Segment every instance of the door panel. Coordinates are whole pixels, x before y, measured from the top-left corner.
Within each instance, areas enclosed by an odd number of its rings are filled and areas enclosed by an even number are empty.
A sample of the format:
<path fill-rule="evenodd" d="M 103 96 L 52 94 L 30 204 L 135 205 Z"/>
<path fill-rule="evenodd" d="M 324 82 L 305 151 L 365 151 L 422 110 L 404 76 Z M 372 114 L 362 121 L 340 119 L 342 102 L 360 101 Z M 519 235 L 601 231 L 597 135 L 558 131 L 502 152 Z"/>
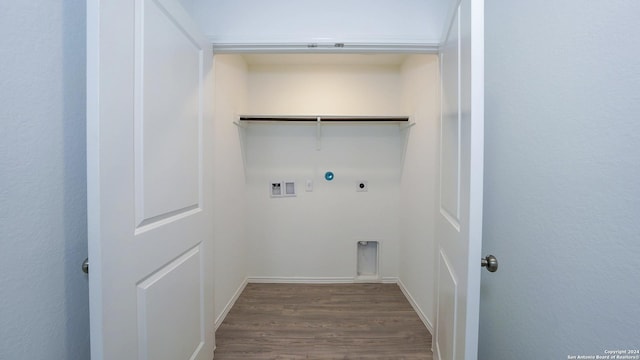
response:
<path fill-rule="evenodd" d="M 191 296 L 202 293 L 202 280 L 200 271 L 202 263 L 200 246 L 198 246 L 164 266 L 137 285 L 137 303 L 140 359 L 161 360 L 190 359 L 199 352 L 204 345 L 205 339 L 203 320 L 204 316 L 202 309 L 203 305 L 201 296 Z"/>
<path fill-rule="evenodd" d="M 459 19 L 458 12 L 455 12 L 448 39 L 444 44 L 440 53 L 442 68 L 442 102 L 441 137 L 440 142 L 441 146 L 440 177 L 440 213 L 448 219 L 455 228 L 459 229 L 460 215 L 459 211 L 460 185 L 460 118 L 459 77 L 460 73 L 459 64 Z"/>
<path fill-rule="evenodd" d="M 434 350 L 436 358 L 444 360 L 477 358 L 478 319 L 480 280 L 480 266 L 482 233 L 483 143 L 484 82 L 483 75 L 483 0 L 461 0 L 454 14 L 450 30 L 441 48 L 441 88 L 442 104 L 440 148 L 441 160 L 440 209 L 436 227 L 439 247 L 438 288 Z"/>
<path fill-rule="evenodd" d="M 214 343 L 211 205 L 211 168 L 204 167 L 211 152 L 211 140 L 212 54 L 210 46 L 175 0 L 114 0 L 88 3 L 88 124 L 88 199 L 91 326 L 92 359 L 212 359 Z"/>
<path fill-rule="evenodd" d="M 199 157 L 201 122 L 200 104 L 202 100 L 202 45 L 196 41 L 172 14 L 168 12 L 155 0 L 139 1 L 136 11 L 136 72 L 135 76 L 136 108 L 136 170 L 139 225 L 146 225 L 155 221 L 177 216 L 200 206 L 201 162 Z"/>
<path fill-rule="evenodd" d="M 456 321 L 458 297 L 458 289 L 456 276 L 444 252 L 441 250 L 439 254 L 438 283 L 438 302 L 439 306 L 438 313 L 438 323 L 436 336 L 439 353 L 442 359 L 455 359 L 456 331 Z"/>

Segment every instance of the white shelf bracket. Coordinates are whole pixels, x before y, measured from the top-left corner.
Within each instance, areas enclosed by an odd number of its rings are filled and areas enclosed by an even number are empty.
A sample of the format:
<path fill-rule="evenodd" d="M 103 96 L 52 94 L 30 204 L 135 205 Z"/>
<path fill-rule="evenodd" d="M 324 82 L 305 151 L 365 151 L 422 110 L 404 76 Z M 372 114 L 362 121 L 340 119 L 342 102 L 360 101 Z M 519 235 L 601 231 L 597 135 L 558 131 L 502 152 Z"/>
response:
<path fill-rule="evenodd" d="M 319 151 L 321 150 L 321 117 L 317 117 L 316 126 L 316 150 Z"/>
<path fill-rule="evenodd" d="M 416 123 L 415 122 L 411 122 L 411 123 L 400 125 L 400 130 L 404 130 L 412 127 L 416 125 Z"/>

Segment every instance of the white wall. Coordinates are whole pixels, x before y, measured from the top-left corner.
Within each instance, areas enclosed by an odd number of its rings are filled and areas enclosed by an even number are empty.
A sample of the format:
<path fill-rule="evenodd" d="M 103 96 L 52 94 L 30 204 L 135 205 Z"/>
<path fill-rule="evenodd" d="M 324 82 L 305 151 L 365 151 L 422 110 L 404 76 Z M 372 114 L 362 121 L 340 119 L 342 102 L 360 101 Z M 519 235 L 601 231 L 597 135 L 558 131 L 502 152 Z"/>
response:
<path fill-rule="evenodd" d="M 574 0 L 528 2 L 486 1 L 486 152 L 483 253 L 494 253 L 500 261 L 500 268 L 496 274 L 483 273 L 482 286 L 479 359 L 566 359 L 568 355 L 603 355 L 604 350 L 637 349 L 640 345 L 640 290 L 638 278 L 640 271 L 640 150 L 640 43 L 639 2 L 631 0 L 588 2 Z"/>
<path fill-rule="evenodd" d="M 352 0 L 348 1 L 338 0 L 312 1 L 278 0 L 265 1 L 257 0 L 183 0 L 185 7 L 190 10 L 207 36 L 215 43 L 246 43 L 327 42 L 414 43 L 419 42 L 438 43 L 444 28 L 444 20 L 451 0 Z"/>
<path fill-rule="evenodd" d="M 316 126 L 294 125 L 251 125 L 246 130 L 247 180 L 248 202 L 249 273 L 251 277 L 352 280 L 356 274 L 356 244 L 358 240 L 376 240 L 381 242 L 380 257 L 380 274 L 384 277 L 397 278 L 399 181 L 404 137 L 397 126 L 367 126 L 325 125 L 322 129 L 321 150 L 316 150 Z M 249 108 L 251 113 L 264 114 L 401 114 L 401 79 L 398 65 L 365 66 L 356 68 L 349 65 L 331 64 L 308 66 L 288 64 L 250 66 L 250 89 Z M 269 198 L 269 183 L 273 180 L 296 180 L 298 196 L 294 198 Z M 355 192 L 357 180 L 368 180 L 369 192 Z M 329 183 L 323 178 L 325 171 L 335 172 L 335 179 Z M 315 184 L 312 192 L 306 192 L 304 185 L 307 178 Z"/>
<path fill-rule="evenodd" d="M 291 62 L 282 64 L 266 61 L 250 64 L 249 91 L 249 112 L 253 114 L 330 115 L 396 115 L 402 113 L 400 66 L 394 63 L 389 64 L 370 62 L 356 63 L 360 58 L 356 55 L 298 55 L 293 58 L 310 64 Z M 276 60 L 284 57 L 279 55 Z"/>
<path fill-rule="evenodd" d="M 439 64 L 437 55 L 413 55 L 402 66 L 403 84 L 403 103 L 406 112 L 412 115 L 416 125 L 410 129 L 401 181 L 400 224 L 400 280 L 432 327 L 435 323 L 435 285 L 437 256 L 435 234 L 436 209 L 438 202 L 438 158 L 440 102 L 439 91 Z"/>
<path fill-rule="evenodd" d="M 84 360 L 89 358 L 89 322 L 87 277 L 80 271 L 80 264 L 87 255 L 86 231 L 85 118 L 85 1 L 60 1 L 0 2 L 0 300 L 0 358 L 16 360 L 39 359 L 55 359 Z"/>
<path fill-rule="evenodd" d="M 249 259 L 249 275 L 255 277 L 301 277 L 353 279 L 356 271 L 356 242 L 360 240 L 380 240 L 380 274 L 384 277 L 397 277 L 397 255 L 399 179 L 402 148 L 398 127 L 326 126 L 322 132 L 322 150 L 316 151 L 315 127 L 288 125 L 255 125 L 247 129 L 247 186 L 249 201 L 248 231 L 250 244 Z M 269 198 L 269 184 L 273 180 L 296 180 L 298 196 L 294 198 Z M 369 192 L 355 192 L 358 180 L 368 180 Z M 323 178 L 325 171 L 334 171 L 335 179 L 329 183 Z M 313 180 L 313 192 L 305 192 L 304 185 L 307 179 Z"/>
<path fill-rule="evenodd" d="M 245 178 L 242 151 L 238 131 L 233 121 L 237 120 L 237 114 L 246 111 L 247 88 L 246 65 L 241 57 L 232 55 L 215 55 L 214 60 L 215 79 L 214 138 L 214 215 L 215 281 L 214 285 L 215 299 L 215 315 L 217 320 L 228 308 L 229 302 L 245 280 L 247 273 L 247 252 L 245 226 L 246 222 L 245 191 Z"/>

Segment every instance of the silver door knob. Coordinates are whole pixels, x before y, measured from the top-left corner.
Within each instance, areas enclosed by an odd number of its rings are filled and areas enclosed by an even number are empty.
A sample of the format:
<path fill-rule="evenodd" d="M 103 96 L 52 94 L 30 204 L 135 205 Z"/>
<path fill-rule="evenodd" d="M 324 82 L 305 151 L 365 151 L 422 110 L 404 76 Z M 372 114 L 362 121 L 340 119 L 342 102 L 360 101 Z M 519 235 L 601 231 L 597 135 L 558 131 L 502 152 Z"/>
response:
<path fill-rule="evenodd" d="M 481 266 L 486 268 L 489 272 L 496 272 L 498 269 L 498 262 L 496 257 L 492 255 L 489 255 L 482 259 L 481 260 Z"/>
<path fill-rule="evenodd" d="M 83 262 L 82 265 L 82 271 L 86 274 L 90 273 L 89 272 L 89 262 L 87 257 Z"/>

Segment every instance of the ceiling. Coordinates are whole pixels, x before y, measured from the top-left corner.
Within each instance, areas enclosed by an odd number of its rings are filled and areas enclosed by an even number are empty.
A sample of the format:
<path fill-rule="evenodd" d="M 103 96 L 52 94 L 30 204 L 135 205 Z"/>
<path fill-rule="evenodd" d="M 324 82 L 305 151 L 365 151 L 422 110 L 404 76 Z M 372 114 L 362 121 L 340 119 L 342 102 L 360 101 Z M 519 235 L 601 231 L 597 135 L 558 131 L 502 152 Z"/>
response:
<path fill-rule="evenodd" d="M 320 1 L 302 0 L 180 0 L 199 26 L 202 31 L 214 45 L 237 44 L 334 44 L 346 44 L 344 51 L 355 44 L 420 44 L 434 46 L 439 45 L 453 8 L 459 2 L 455 0 L 326 0 Z"/>

